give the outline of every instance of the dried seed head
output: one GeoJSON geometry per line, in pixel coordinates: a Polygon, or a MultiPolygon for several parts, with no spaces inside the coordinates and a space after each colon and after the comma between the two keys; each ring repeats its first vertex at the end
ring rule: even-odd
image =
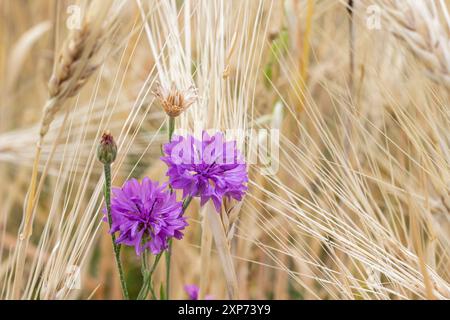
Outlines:
{"type": "Polygon", "coordinates": [[[111,164],[116,159],[117,151],[117,146],[114,140],[112,135],[107,130],[102,136],[100,143],[97,149],[97,154],[99,161],[100,161],[104,164],[111,164]]]}
{"type": "Polygon", "coordinates": [[[178,90],[173,83],[170,89],[162,87],[158,82],[153,93],[157,97],[161,104],[165,112],[171,117],[177,117],[194,103],[197,98],[197,93],[194,85],[185,90],[178,90]]]}
{"type": "Polygon", "coordinates": [[[48,84],[49,91],[51,99],[65,93],[69,97],[74,96],[97,68],[99,66],[91,61],[93,57],[99,49],[102,38],[102,30],[96,35],[93,46],[87,46],[88,40],[91,35],[90,24],[84,23],[82,29],[74,31],[65,42],[59,55],[57,64],[48,84]],[[76,73],[77,68],[81,68],[78,75],[77,79],[72,83],[72,87],[69,87],[70,80],[76,73]],[[83,65],[81,59],[85,51],[89,51],[86,54],[87,63],[83,65]]]}

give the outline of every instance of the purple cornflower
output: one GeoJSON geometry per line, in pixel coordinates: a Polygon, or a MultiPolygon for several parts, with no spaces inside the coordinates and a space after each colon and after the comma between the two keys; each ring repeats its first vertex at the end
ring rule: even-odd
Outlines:
{"type": "MultiPolygon", "coordinates": [[[[188,295],[190,300],[199,300],[199,293],[200,289],[197,285],[193,284],[189,285],[185,285],[184,287],[185,291],[188,295]]],[[[211,295],[206,295],[205,298],[205,300],[213,300],[213,296],[211,295]]]]}
{"type": "Polygon", "coordinates": [[[205,132],[203,132],[203,137],[202,141],[198,140],[192,136],[183,137],[181,136],[174,136],[172,141],[164,145],[163,149],[165,156],[161,158],[168,166],[167,176],[169,176],[169,182],[174,189],[183,189],[183,199],[188,196],[200,197],[202,206],[211,198],[218,213],[220,212],[222,201],[224,197],[233,198],[240,201],[248,188],[245,184],[248,180],[246,165],[242,155],[238,151],[236,145],[236,141],[224,141],[223,133],[217,133],[211,137],[205,132]]]}
{"type": "Polygon", "coordinates": [[[183,236],[182,230],[188,225],[183,216],[182,202],[176,202],[176,195],[166,190],[166,183],[159,186],[159,182],[153,182],[146,176],[140,184],[136,179],[132,179],[125,182],[122,188],[113,188],[113,196],[111,202],[112,225],[110,233],[119,232],[121,233],[115,242],[135,247],[138,256],[148,247],[153,254],[158,254],[167,248],[169,238],[174,237],[180,240],[183,236]]]}

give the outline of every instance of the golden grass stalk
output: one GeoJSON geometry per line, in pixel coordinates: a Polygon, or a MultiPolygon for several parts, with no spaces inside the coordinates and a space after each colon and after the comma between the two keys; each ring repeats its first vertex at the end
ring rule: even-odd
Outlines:
{"type": "Polygon", "coordinates": [[[115,20],[106,18],[113,1],[103,2],[95,1],[90,4],[84,21],[80,30],[72,30],[60,52],[52,75],[49,82],[49,97],[44,107],[34,159],[29,189],[24,211],[23,221],[19,237],[19,247],[17,255],[16,270],[14,278],[13,297],[17,298],[21,287],[21,279],[23,271],[24,259],[24,251],[26,251],[28,240],[32,233],[32,221],[36,198],[36,188],[39,162],[41,154],[42,142],[46,135],[55,116],[63,106],[66,99],[75,95],[80,89],[97,67],[93,60],[98,49],[104,41],[115,20]]]}
{"type": "Polygon", "coordinates": [[[231,252],[230,242],[228,240],[227,235],[219,215],[217,213],[209,204],[209,208],[206,210],[207,218],[215,243],[216,248],[222,265],[222,269],[224,273],[227,286],[227,292],[228,298],[234,300],[238,298],[238,286],[236,273],[232,257],[231,252]]]}
{"type": "Polygon", "coordinates": [[[35,188],[37,176],[37,167],[39,163],[41,151],[41,145],[55,116],[62,108],[66,99],[75,95],[98,67],[98,64],[93,61],[95,54],[105,40],[104,29],[109,31],[114,20],[108,20],[107,25],[102,25],[103,19],[105,19],[112,2],[102,3],[96,1],[90,4],[88,13],[80,30],[77,29],[71,32],[59,53],[55,68],[49,82],[49,98],[45,104],[42,118],[31,177],[29,194],[26,207],[25,221],[21,238],[25,238],[31,235],[31,225],[30,221],[35,199],[35,188]]]}
{"type": "Polygon", "coordinates": [[[202,301],[205,297],[208,284],[210,279],[209,274],[209,270],[211,263],[212,238],[211,229],[209,226],[208,215],[206,211],[212,208],[206,207],[202,209],[202,219],[201,223],[202,231],[201,235],[200,256],[200,267],[202,276],[200,278],[200,286],[199,284],[200,292],[200,298],[202,301]]]}

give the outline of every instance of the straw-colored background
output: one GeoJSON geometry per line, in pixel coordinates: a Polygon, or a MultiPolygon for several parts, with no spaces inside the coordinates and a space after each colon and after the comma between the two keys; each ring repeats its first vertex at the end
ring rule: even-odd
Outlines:
{"type": "MultiPolygon", "coordinates": [[[[346,0],[220,0],[28,1],[0,0],[0,297],[30,299],[119,299],[121,294],[106,224],[101,222],[102,167],[94,154],[101,133],[108,128],[119,143],[119,156],[113,166],[113,185],[121,185],[126,178],[147,176],[164,182],[165,166],[159,159],[161,145],[166,139],[166,116],[150,92],[156,82],[175,83],[181,88],[195,83],[200,99],[176,121],[179,128],[252,129],[249,140],[236,136],[243,149],[271,137],[271,129],[280,130],[278,156],[274,150],[269,163],[280,168],[274,174],[262,175],[263,162],[249,166],[249,191],[242,204],[227,204],[230,211],[219,216],[209,204],[201,209],[195,200],[187,212],[189,224],[183,240],[174,242],[171,298],[187,298],[182,286],[194,283],[201,287],[201,296],[266,299],[450,299],[450,194],[450,123],[449,100],[450,76],[449,1],[354,0],[352,16],[346,0]],[[66,280],[74,270],[80,270],[80,288],[71,290],[66,280]],[[67,28],[76,20],[72,5],[80,6],[82,32],[67,28]]],[[[141,282],[139,260],[129,247],[122,254],[132,297],[136,294],[141,282]]],[[[166,272],[162,263],[154,280],[157,289],[166,272]]]]}

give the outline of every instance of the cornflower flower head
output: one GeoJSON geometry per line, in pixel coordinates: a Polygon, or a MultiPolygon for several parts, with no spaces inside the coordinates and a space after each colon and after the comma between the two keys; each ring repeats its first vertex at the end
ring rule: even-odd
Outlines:
{"type": "MultiPolygon", "coordinates": [[[[185,285],[184,288],[186,293],[187,293],[190,300],[199,300],[199,295],[200,289],[197,285],[193,284],[189,285],[185,285]]],[[[213,296],[211,295],[206,295],[205,298],[205,300],[213,300],[213,296]]]]}
{"type": "Polygon", "coordinates": [[[167,177],[168,175],[170,185],[175,189],[179,189],[183,190],[183,199],[189,196],[194,197],[200,197],[202,207],[211,198],[217,211],[220,212],[222,202],[224,197],[231,198],[241,201],[247,189],[246,183],[248,179],[246,164],[242,154],[237,150],[236,141],[225,141],[223,134],[219,132],[214,135],[210,136],[204,131],[201,141],[190,135],[186,137],[180,136],[174,136],[171,142],[164,145],[163,150],[165,156],[161,158],[168,166],[167,177]]]}
{"type": "Polygon", "coordinates": [[[169,88],[162,86],[157,82],[156,87],[153,91],[154,96],[158,99],[167,115],[174,118],[178,116],[187,109],[194,103],[197,98],[197,92],[194,86],[192,86],[185,90],[180,90],[172,83],[171,87],[169,88]]]}
{"type": "Polygon", "coordinates": [[[168,247],[168,240],[173,237],[180,240],[183,236],[182,230],[188,225],[183,214],[182,203],[176,201],[176,195],[165,188],[166,184],[159,185],[159,183],[151,181],[147,176],[140,183],[137,179],[132,179],[125,182],[122,188],[113,188],[113,196],[111,200],[111,208],[112,224],[110,233],[120,232],[116,242],[121,244],[135,247],[136,254],[139,255],[148,248],[152,254],[159,254],[168,247]]]}

